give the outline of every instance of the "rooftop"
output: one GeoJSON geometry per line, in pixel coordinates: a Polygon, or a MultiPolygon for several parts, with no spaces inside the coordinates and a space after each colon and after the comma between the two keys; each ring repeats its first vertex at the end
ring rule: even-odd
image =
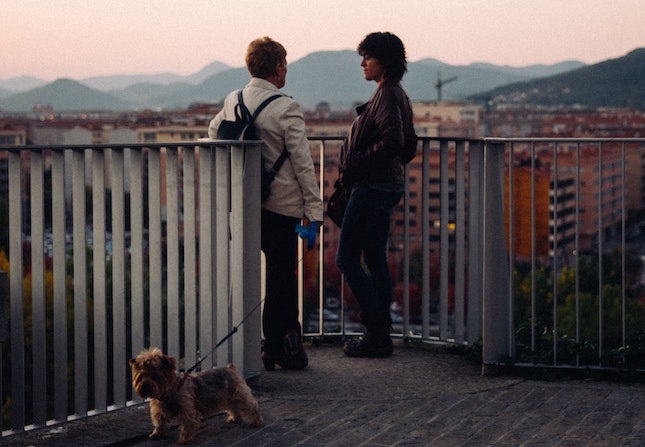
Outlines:
{"type": "MultiPolygon", "coordinates": [[[[224,415],[216,415],[203,422],[195,445],[240,446],[381,446],[636,446],[645,444],[645,384],[583,379],[536,380],[517,375],[481,375],[481,366],[468,361],[464,357],[436,347],[396,345],[393,357],[388,359],[352,359],[345,357],[338,346],[305,344],[310,358],[310,366],[304,371],[278,370],[264,373],[252,385],[265,421],[264,428],[254,429],[245,424],[227,425],[224,415]]],[[[147,403],[117,411],[9,436],[0,440],[2,446],[171,446],[178,440],[178,430],[174,427],[166,441],[147,441],[147,435],[151,430],[147,403]]]]}

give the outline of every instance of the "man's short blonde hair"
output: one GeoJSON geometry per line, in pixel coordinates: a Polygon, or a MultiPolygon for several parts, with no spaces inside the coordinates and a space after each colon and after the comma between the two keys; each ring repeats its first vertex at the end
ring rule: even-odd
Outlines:
{"type": "Polygon", "coordinates": [[[276,66],[285,62],[287,53],[284,47],[279,43],[273,40],[269,37],[263,37],[254,40],[249,44],[246,55],[246,65],[251,76],[265,79],[275,74],[276,66]]]}

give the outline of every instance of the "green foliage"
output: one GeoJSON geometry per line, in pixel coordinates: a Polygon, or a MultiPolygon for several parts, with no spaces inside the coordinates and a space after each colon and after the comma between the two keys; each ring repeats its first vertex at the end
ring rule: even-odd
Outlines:
{"type": "MultiPolygon", "coordinates": [[[[53,417],[54,393],[53,373],[54,343],[61,339],[62,334],[54,331],[54,285],[53,272],[50,268],[44,272],[44,297],[32,297],[32,273],[27,271],[23,278],[24,336],[25,356],[24,354],[25,370],[29,375],[33,368],[32,344],[33,330],[33,305],[34,299],[42,299],[45,309],[46,358],[50,360],[47,365],[47,408],[48,418],[53,417]]],[[[68,359],[68,386],[70,391],[74,389],[74,316],[73,264],[70,256],[65,263],[67,272],[65,280],[67,324],[66,333],[68,359]]],[[[3,427],[10,427],[11,403],[10,391],[11,387],[11,374],[6,374],[2,376],[3,384],[3,395],[0,400],[2,404],[2,421],[3,427]]],[[[26,418],[29,422],[32,418],[33,384],[31,380],[25,380],[26,418]]],[[[11,358],[10,343],[3,345],[3,371],[10,372],[11,358]]],[[[88,293],[86,320],[91,323],[93,308],[92,294],[88,293]]],[[[9,270],[10,266],[4,250],[0,250],[0,269],[9,270]]],[[[68,408],[74,408],[74,395],[70,392],[68,396],[68,408]]],[[[90,323],[87,336],[91,346],[92,334],[92,328],[90,323]]],[[[92,278],[91,265],[88,260],[88,273],[88,278],[92,278]]],[[[87,259],[92,260],[91,250],[87,259]]]]}
{"type": "Polygon", "coordinates": [[[532,279],[530,269],[523,273],[519,268],[515,273],[515,297],[516,347],[518,360],[536,363],[567,365],[599,365],[624,368],[645,368],[645,308],[632,287],[643,265],[635,252],[628,252],[625,256],[624,266],[626,287],[623,294],[623,258],[620,251],[616,250],[602,257],[603,282],[599,281],[598,263],[588,258],[580,258],[578,266],[579,272],[576,278],[576,269],[572,267],[562,268],[555,279],[557,296],[556,317],[554,321],[553,295],[553,271],[544,267],[536,269],[534,293],[535,303],[533,307],[536,314],[533,322],[531,301],[532,279]],[[623,331],[623,308],[625,322],[623,331]]]}
{"type": "MultiPolygon", "coordinates": [[[[550,285],[550,278],[548,273],[544,267],[538,267],[535,273],[535,289],[534,294],[536,302],[535,305],[536,321],[546,322],[551,320],[552,289],[550,285]]],[[[530,321],[532,313],[531,303],[532,278],[530,268],[523,277],[519,271],[515,270],[515,292],[516,296],[515,309],[515,321],[530,321]]]]}

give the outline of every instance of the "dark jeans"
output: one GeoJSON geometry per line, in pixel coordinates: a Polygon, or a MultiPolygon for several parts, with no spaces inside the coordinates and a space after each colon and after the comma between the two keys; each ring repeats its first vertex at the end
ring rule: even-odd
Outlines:
{"type": "Polygon", "coordinates": [[[274,354],[279,354],[283,348],[283,338],[289,330],[296,330],[300,332],[301,328],[298,319],[297,279],[297,234],[294,230],[300,219],[278,214],[262,209],[261,220],[261,248],[266,258],[266,290],[263,317],[263,330],[265,338],[264,350],[274,354]]]}
{"type": "Polygon", "coordinates": [[[381,318],[388,316],[392,298],[392,284],[388,267],[387,248],[392,210],[400,200],[402,193],[376,190],[369,187],[359,187],[351,194],[343,220],[336,259],[336,264],[345,277],[360,307],[364,317],[381,318]],[[361,263],[361,255],[364,264],[361,263]]]}

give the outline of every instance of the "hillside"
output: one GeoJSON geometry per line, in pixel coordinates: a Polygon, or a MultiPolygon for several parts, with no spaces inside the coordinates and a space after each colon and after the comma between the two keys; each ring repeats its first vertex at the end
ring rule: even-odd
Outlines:
{"type": "Polygon", "coordinates": [[[13,78],[4,80],[0,80],[0,91],[5,92],[9,92],[7,96],[18,93],[34,89],[43,86],[48,83],[44,80],[29,76],[19,76],[13,78]]]}
{"type": "Polygon", "coordinates": [[[468,99],[477,102],[483,102],[490,99],[498,104],[564,106],[611,107],[627,108],[645,111],[645,47],[631,52],[625,56],[549,77],[511,84],[470,96],[468,99]]]}
{"type": "Polygon", "coordinates": [[[59,79],[48,85],[11,96],[0,100],[0,108],[7,110],[24,111],[29,111],[36,105],[40,104],[53,106],[55,110],[122,110],[130,108],[130,104],[111,95],[90,88],[78,82],[68,79],[59,79]]]}
{"type": "Polygon", "coordinates": [[[104,76],[85,78],[80,81],[91,88],[106,92],[129,89],[133,86],[139,84],[156,85],[162,88],[168,86],[179,84],[197,85],[213,75],[231,68],[227,65],[220,62],[213,62],[202,69],[198,72],[187,76],[183,76],[172,73],[164,73],[148,75],[124,75],[104,76]]]}

